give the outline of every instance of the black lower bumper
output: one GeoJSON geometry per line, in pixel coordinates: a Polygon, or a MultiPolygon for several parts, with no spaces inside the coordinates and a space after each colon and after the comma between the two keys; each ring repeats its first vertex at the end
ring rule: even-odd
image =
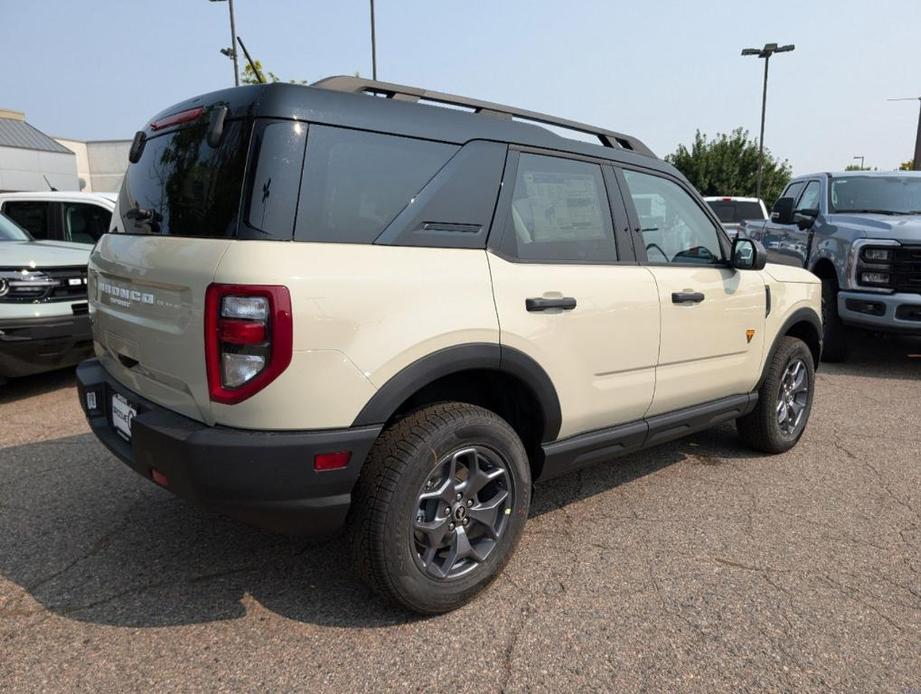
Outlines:
{"type": "Polygon", "coordinates": [[[0,377],[20,377],[75,365],[92,354],[93,347],[89,315],[82,314],[56,317],[25,318],[0,320],[0,377]]]}
{"type": "Polygon", "coordinates": [[[380,430],[381,426],[315,431],[252,431],[202,424],[148,401],[116,382],[96,359],[82,362],[76,370],[80,401],[93,432],[108,449],[142,476],[156,480],[173,493],[254,525],[282,533],[317,537],[333,534],[343,525],[351,502],[351,493],[364,461],[380,430]],[[114,394],[121,394],[137,412],[132,422],[130,443],[112,427],[111,403],[114,394]],[[324,471],[314,470],[314,455],[348,450],[352,455],[346,468],[324,471]],[[90,411],[87,401],[92,392],[96,407],[90,411]]]}

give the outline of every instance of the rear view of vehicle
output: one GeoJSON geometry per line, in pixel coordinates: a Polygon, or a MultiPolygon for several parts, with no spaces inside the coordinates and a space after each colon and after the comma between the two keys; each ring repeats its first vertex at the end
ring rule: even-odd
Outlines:
{"type": "Polygon", "coordinates": [[[91,354],[91,339],[86,296],[87,290],[86,266],[88,255],[88,248],[76,244],[50,241],[37,241],[5,215],[0,214],[0,380],[72,366],[91,354]]]}
{"type": "Polygon", "coordinates": [[[749,220],[761,220],[768,219],[767,210],[762,200],[752,197],[738,197],[728,196],[722,197],[704,197],[704,199],[717,215],[721,222],[728,236],[733,239],[737,236],[742,222],[749,220]]]}

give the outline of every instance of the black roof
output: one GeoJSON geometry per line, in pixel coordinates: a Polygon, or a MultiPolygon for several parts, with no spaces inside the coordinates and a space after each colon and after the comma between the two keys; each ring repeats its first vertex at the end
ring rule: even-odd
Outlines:
{"type": "MultiPolygon", "coordinates": [[[[152,122],[178,112],[200,106],[227,105],[229,118],[258,117],[284,118],[461,144],[471,140],[482,139],[567,152],[658,169],[681,176],[672,166],[659,159],[639,140],[631,136],[520,109],[398,85],[354,78],[337,77],[323,80],[310,86],[281,83],[253,85],[217,91],[192,98],[166,109],[152,118],[152,122]],[[597,135],[606,145],[589,143],[560,136],[544,127],[513,119],[517,117],[597,135]],[[427,102],[436,102],[468,109],[448,108],[427,102]]],[[[148,137],[157,135],[147,126],[148,137]]]]}

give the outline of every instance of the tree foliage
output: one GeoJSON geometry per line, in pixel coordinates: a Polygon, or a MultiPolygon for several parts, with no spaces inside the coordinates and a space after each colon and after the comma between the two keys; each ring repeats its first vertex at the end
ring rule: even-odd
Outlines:
{"type": "Polygon", "coordinates": [[[875,167],[863,166],[856,164],[850,164],[845,167],[845,171],[874,171],[879,170],[875,167]]]}
{"type": "Polygon", "coordinates": [[[265,82],[276,82],[280,81],[277,75],[270,71],[264,70],[262,63],[258,59],[253,61],[256,69],[255,71],[248,61],[244,65],[243,73],[240,77],[240,83],[248,85],[259,84],[263,81],[258,78],[260,74],[265,82]],[[258,69],[258,75],[256,71],[258,69]]]}
{"type": "Polygon", "coordinates": [[[898,169],[904,171],[908,171],[912,170],[913,164],[913,160],[908,160],[908,161],[901,163],[898,169]]]}
{"type": "MultiPolygon", "coordinates": [[[[685,175],[694,186],[704,195],[743,196],[755,196],[757,187],[758,155],[758,142],[750,138],[748,131],[738,127],[729,134],[722,133],[710,140],[698,130],[690,149],[680,144],[676,151],[665,158],[685,175]]],[[[791,179],[791,169],[787,161],[779,161],[765,148],[762,196],[769,208],[775,202],[791,179]]]]}

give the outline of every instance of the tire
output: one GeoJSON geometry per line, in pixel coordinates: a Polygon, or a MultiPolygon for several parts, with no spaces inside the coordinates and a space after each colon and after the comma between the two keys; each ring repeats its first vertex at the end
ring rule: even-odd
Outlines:
{"type": "Polygon", "coordinates": [[[814,397],[815,383],[815,371],[812,355],[807,345],[796,337],[783,336],[768,364],[758,393],[759,397],[757,405],[752,412],[736,420],[737,429],[742,439],[754,449],[773,454],[785,452],[794,446],[802,435],[809,418],[814,397]],[[803,378],[802,391],[797,384],[801,373],[803,378]],[[801,370],[794,368],[796,364],[800,364],[801,370]],[[793,383],[794,389],[786,390],[793,383]]]}
{"type": "Polygon", "coordinates": [[[828,362],[841,362],[847,359],[847,330],[840,318],[838,311],[838,283],[832,278],[822,278],[822,308],[823,330],[823,343],[822,360],[828,362]]]}
{"type": "Polygon", "coordinates": [[[462,606],[482,590],[501,572],[517,545],[529,512],[531,485],[529,461],[522,442],[508,423],[491,411],[464,403],[442,403],[418,409],[387,427],[373,447],[355,488],[348,523],[352,560],[356,572],[377,594],[419,614],[440,614],[462,606]]]}

